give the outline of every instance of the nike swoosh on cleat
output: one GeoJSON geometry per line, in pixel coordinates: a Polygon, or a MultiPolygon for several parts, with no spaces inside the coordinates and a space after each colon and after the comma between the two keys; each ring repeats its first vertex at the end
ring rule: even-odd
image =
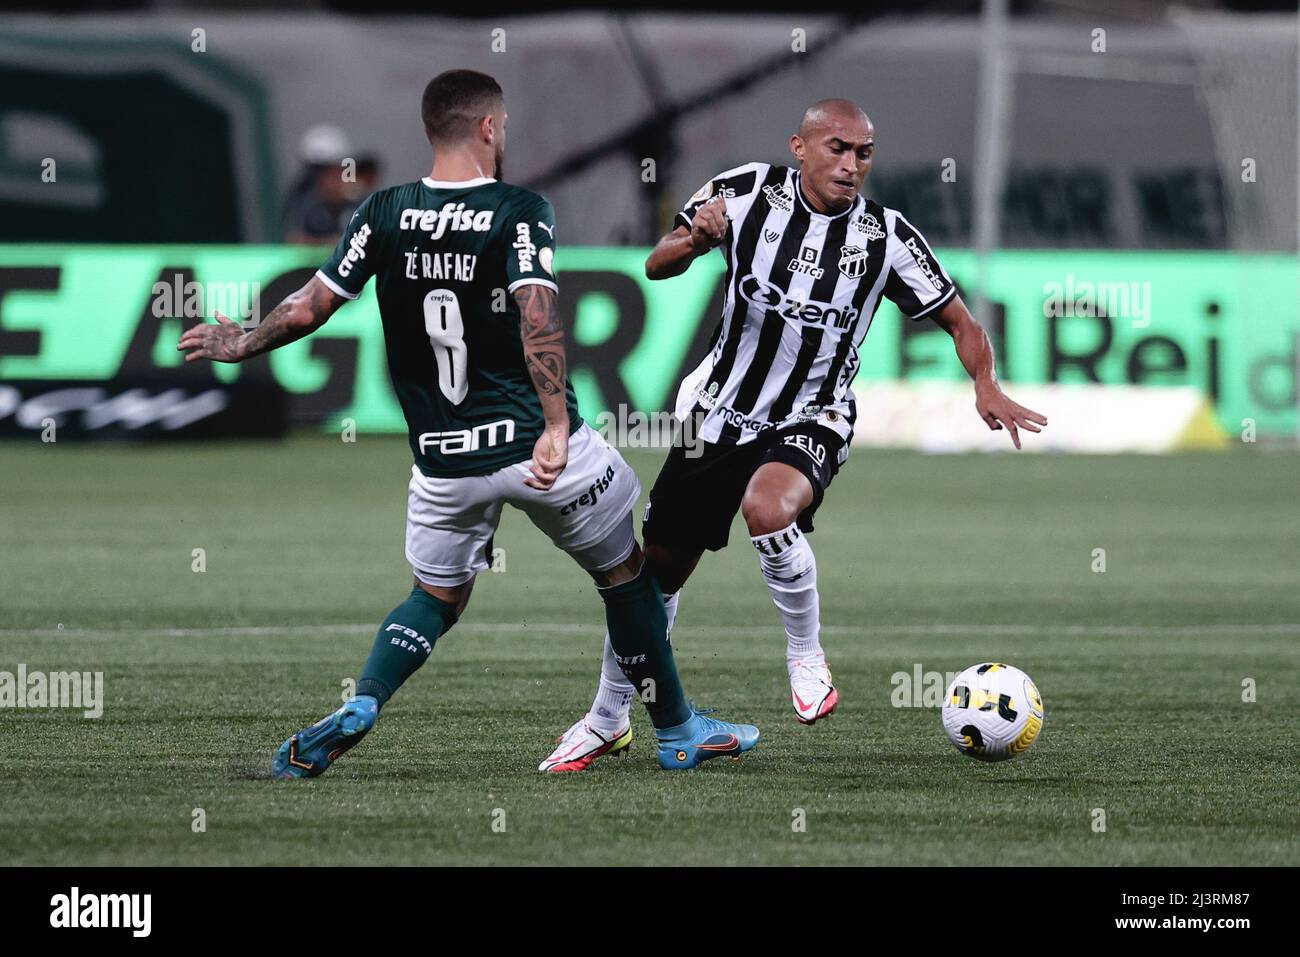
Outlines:
{"type": "Polygon", "coordinates": [[[297,750],[298,736],[296,735],[290,739],[289,765],[308,770],[312,770],[315,766],[314,762],[306,762],[298,759],[297,750]]]}
{"type": "Polygon", "coordinates": [[[576,745],[563,755],[559,756],[548,770],[583,770],[600,757],[614,749],[618,741],[626,737],[628,741],[620,750],[626,750],[630,745],[630,728],[609,740],[602,739],[602,744],[585,753],[574,756],[574,752],[581,746],[576,745]]]}
{"type": "Polygon", "coordinates": [[[723,752],[734,750],[739,747],[739,742],[738,737],[734,734],[728,734],[727,741],[720,743],[702,743],[696,746],[700,750],[718,751],[723,752]]]}
{"type": "MultiPolygon", "coordinates": [[[[809,711],[814,706],[806,705],[799,693],[792,689],[790,692],[794,695],[794,700],[800,708],[801,711],[809,711]]],[[[827,701],[823,696],[822,701],[827,701]]]]}

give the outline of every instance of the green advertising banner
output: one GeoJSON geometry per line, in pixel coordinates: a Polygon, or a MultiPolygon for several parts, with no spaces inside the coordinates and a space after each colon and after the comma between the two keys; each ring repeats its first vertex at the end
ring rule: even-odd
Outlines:
{"type": "MultiPolygon", "coordinates": [[[[372,286],[314,335],[242,366],[186,367],[173,346],[188,316],[263,314],[309,277],[324,256],[318,248],[198,246],[86,246],[0,246],[0,380],[51,379],[110,380],[121,375],[169,373],[232,382],[244,375],[270,379],[288,393],[291,418],[332,428],[350,417],[362,431],[403,430],[401,415],[388,383],[381,327],[372,286]]],[[[1296,352],[1300,326],[1300,269],[1294,256],[1219,253],[1007,251],[992,255],[984,267],[990,326],[1004,380],[1026,382],[1090,382],[1196,386],[1209,397],[1224,428],[1234,434],[1251,418],[1260,434],[1297,434],[1296,352]]],[[[645,248],[570,248],[557,254],[563,304],[570,327],[570,370],[585,415],[620,406],[652,412],[671,405],[677,384],[706,351],[722,302],[723,259],[709,255],[675,280],[652,282],[644,277],[645,248]]],[[[860,381],[963,377],[947,336],[931,322],[909,323],[886,301],[875,317],[862,351],[860,381]]],[[[946,250],[939,257],[961,286],[973,287],[978,263],[969,251],[946,250]]]]}

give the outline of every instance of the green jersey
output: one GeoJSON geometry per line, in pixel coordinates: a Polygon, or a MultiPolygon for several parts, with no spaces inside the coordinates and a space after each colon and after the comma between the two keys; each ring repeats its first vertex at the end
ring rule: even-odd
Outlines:
{"type": "MultiPolygon", "coordinates": [[[[416,465],[428,477],[455,477],[486,474],[530,458],[545,418],[523,356],[519,311],[511,293],[524,284],[539,283],[556,290],[553,268],[555,217],[549,201],[531,191],[484,177],[459,183],[425,179],[372,193],[357,209],[331,257],[316,274],[336,294],[354,300],[374,275],[391,380],[405,417],[416,465]]],[[[582,425],[571,383],[565,385],[571,432],[582,425]]]]}

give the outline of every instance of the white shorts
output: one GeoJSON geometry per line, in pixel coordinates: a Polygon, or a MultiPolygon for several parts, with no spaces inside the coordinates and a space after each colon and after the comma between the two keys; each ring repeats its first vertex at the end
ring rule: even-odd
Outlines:
{"type": "Polygon", "coordinates": [[[445,588],[461,584],[490,566],[489,548],[505,502],[524,511],[536,526],[589,571],[601,571],[621,563],[632,550],[633,541],[631,511],[641,492],[638,478],[619,453],[585,422],[570,438],[567,465],[550,490],[540,491],[524,484],[530,462],[513,464],[488,475],[450,478],[427,477],[413,465],[409,488],[405,554],[419,582],[445,588]]]}

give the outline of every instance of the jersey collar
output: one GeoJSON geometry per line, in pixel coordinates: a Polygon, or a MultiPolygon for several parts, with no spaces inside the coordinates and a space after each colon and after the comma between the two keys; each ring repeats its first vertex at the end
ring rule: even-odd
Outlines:
{"type": "Polygon", "coordinates": [[[440,189],[447,189],[470,188],[497,182],[493,177],[482,177],[461,181],[452,181],[434,180],[429,177],[422,177],[423,184],[431,188],[440,189]]]}
{"type": "Polygon", "coordinates": [[[799,169],[794,169],[793,176],[794,192],[806,212],[813,216],[823,217],[830,221],[849,215],[858,209],[858,204],[865,201],[860,191],[851,205],[846,210],[834,215],[818,212],[809,205],[802,191],[799,169]]]}

